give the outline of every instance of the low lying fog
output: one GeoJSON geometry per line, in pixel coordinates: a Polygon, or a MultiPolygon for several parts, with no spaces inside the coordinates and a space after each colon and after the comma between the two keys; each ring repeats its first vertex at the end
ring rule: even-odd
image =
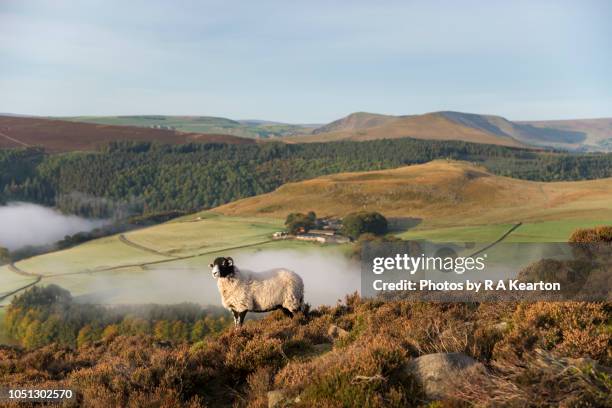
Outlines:
{"type": "MultiPolygon", "coordinates": [[[[133,271],[117,272],[110,274],[93,274],[73,275],[73,279],[79,276],[80,282],[73,283],[80,288],[86,287],[90,295],[76,297],[80,302],[138,304],[143,303],[156,303],[165,304],[185,302],[192,302],[201,304],[220,305],[220,299],[215,280],[211,275],[208,265],[215,256],[209,258],[200,258],[201,266],[195,267],[191,265],[156,265],[151,269],[146,269],[141,272],[133,271]]],[[[305,286],[305,301],[314,306],[325,304],[334,304],[346,295],[360,290],[360,266],[358,262],[352,261],[340,254],[313,249],[305,251],[281,250],[268,251],[264,250],[253,253],[223,254],[225,256],[233,256],[236,264],[239,268],[258,272],[281,267],[293,270],[303,278],[305,286]]]]}
{"type": "Polygon", "coordinates": [[[92,230],[105,224],[105,220],[89,220],[78,216],[66,215],[54,209],[30,203],[13,202],[0,207],[0,246],[11,250],[15,250],[27,246],[41,246],[51,244],[69,235],[79,232],[92,230]]]}

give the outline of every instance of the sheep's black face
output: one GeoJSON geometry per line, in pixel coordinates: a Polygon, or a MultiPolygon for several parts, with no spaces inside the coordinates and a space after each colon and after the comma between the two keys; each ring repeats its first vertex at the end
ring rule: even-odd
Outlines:
{"type": "Polygon", "coordinates": [[[222,278],[230,276],[234,273],[234,266],[233,259],[229,257],[226,258],[222,257],[218,257],[209,265],[212,270],[212,276],[215,278],[222,278]]]}

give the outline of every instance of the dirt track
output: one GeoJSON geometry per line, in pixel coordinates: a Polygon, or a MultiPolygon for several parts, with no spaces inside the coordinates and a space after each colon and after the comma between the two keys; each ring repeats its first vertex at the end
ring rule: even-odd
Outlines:
{"type": "Polygon", "coordinates": [[[1,132],[0,131],[0,136],[1,136],[10,141],[23,146],[25,147],[29,147],[30,145],[26,143],[19,140],[13,138],[1,132]]]}
{"type": "Polygon", "coordinates": [[[175,259],[179,257],[173,255],[150,248],[136,243],[128,239],[124,234],[120,234],[118,238],[120,242],[137,249],[157,255],[173,258],[175,259]]]}

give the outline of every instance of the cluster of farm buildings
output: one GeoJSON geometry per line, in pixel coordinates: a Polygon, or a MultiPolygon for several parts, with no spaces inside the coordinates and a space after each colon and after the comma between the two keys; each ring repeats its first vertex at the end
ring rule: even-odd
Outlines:
{"type": "Polygon", "coordinates": [[[276,240],[285,239],[292,239],[304,241],[309,241],[323,243],[336,243],[338,244],[351,242],[350,238],[343,235],[340,232],[342,225],[341,220],[334,218],[322,218],[316,220],[315,227],[307,231],[302,228],[295,234],[291,234],[285,231],[280,231],[273,234],[272,238],[276,240]]]}
{"type": "Polygon", "coordinates": [[[157,129],[174,130],[175,130],[175,127],[167,125],[151,125],[150,128],[157,129]]]}

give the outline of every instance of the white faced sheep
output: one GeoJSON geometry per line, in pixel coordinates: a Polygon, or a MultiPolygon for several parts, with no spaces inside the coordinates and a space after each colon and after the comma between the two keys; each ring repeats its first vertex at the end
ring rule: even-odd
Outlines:
{"type": "Polygon", "coordinates": [[[217,283],[223,306],[233,312],[235,327],[241,327],[247,312],[265,312],[280,309],[287,315],[291,317],[303,308],[304,285],[301,277],[294,272],[286,269],[275,269],[259,273],[239,269],[235,266],[232,258],[218,257],[210,265],[213,277],[217,279],[217,283]]]}

